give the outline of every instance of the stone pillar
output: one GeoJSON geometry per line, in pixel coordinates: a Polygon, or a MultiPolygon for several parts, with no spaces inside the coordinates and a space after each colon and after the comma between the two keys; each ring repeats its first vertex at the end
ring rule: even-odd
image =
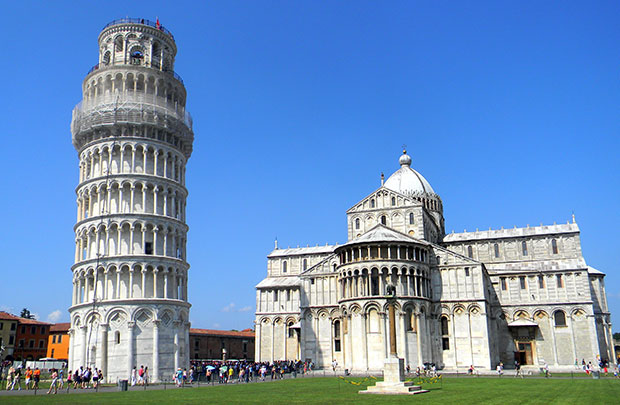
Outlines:
{"type": "Polygon", "coordinates": [[[262,322],[258,321],[255,321],[256,334],[255,343],[255,361],[258,362],[262,361],[261,357],[261,353],[262,331],[262,322]]]}
{"type": "Polygon", "coordinates": [[[179,367],[179,361],[180,353],[179,348],[180,350],[179,343],[179,335],[180,321],[175,321],[174,324],[174,370],[176,371],[179,367]]]}
{"type": "Polygon", "coordinates": [[[128,329],[127,338],[127,378],[131,378],[131,374],[134,364],[134,344],[133,329],[135,325],[135,322],[127,322],[128,329]]]}
{"type": "Polygon", "coordinates": [[[416,330],[417,351],[418,361],[418,366],[421,366],[423,363],[422,350],[421,335],[420,326],[421,328],[420,319],[420,315],[415,314],[416,330]]]}
{"type": "Polygon", "coordinates": [[[385,312],[384,312],[379,313],[379,314],[381,318],[381,337],[382,335],[384,341],[382,346],[383,348],[383,358],[387,358],[388,356],[388,352],[389,338],[387,334],[386,327],[386,316],[385,312]]]}
{"type": "Polygon", "coordinates": [[[558,358],[556,342],[555,333],[555,327],[553,323],[553,316],[550,316],[549,319],[551,335],[552,339],[552,343],[554,359],[554,365],[558,366],[558,358]]]}
{"type": "Polygon", "coordinates": [[[408,346],[406,343],[406,339],[405,316],[405,312],[401,311],[399,314],[399,322],[400,334],[399,332],[400,337],[400,341],[398,346],[399,348],[399,357],[405,358],[405,363],[409,364],[408,363],[408,346]]]}
{"type": "Polygon", "coordinates": [[[367,323],[366,321],[367,315],[366,313],[362,313],[360,314],[361,320],[362,344],[363,348],[362,353],[363,358],[363,362],[366,372],[368,369],[368,354],[367,331],[367,323]]]}
{"type": "Polygon", "coordinates": [[[152,372],[151,377],[153,382],[159,381],[159,327],[160,321],[156,319],[153,323],[153,353],[152,368],[152,372]]]}
{"type": "Polygon", "coordinates": [[[393,301],[388,304],[389,318],[390,340],[390,357],[398,357],[397,349],[396,334],[396,325],[395,308],[395,304],[393,301]]]}
{"type": "Polygon", "coordinates": [[[87,355],[87,326],[81,326],[81,346],[82,352],[81,361],[78,367],[81,366],[87,367],[89,365],[86,363],[87,355]]]}
{"type": "Polygon", "coordinates": [[[68,330],[69,340],[69,344],[68,363],[68,367],[71,369],[75,369],[75,352],[74,348],[75,344],[75,329],[71,328],[68,330]]]}
{"type": "Polygon", "coordinates": [[[101,330],[101,337],[100,335],[101,343],[101,356],[100,367],[103,371],[104,375],[107,381],[108,369],[108,324],[100,324],[99,327],[101,330]]]}

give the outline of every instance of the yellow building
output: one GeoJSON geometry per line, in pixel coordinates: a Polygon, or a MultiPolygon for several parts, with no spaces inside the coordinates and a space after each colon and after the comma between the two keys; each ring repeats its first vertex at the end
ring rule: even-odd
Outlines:
{"type": "Polygon", "coordinates": [[[0,360],[12,360],[14,352],[17,328],[20,318],[6,312],[0,311],[0,360]]]}
{"type": "Polygon", "coordinates": [[[69,342],[70,337],[68,331],[70,327],[70,323],[58,323],[51,326],[47,349],[47,358],[54,358],[60,360],[68,360],[69,342]]]}

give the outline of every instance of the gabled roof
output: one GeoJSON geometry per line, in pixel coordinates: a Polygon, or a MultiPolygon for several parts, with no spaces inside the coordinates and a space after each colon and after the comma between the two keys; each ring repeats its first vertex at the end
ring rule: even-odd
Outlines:
{"type": "MultiPolygon", "coordinates": [[[[375,196],[379,191],[383,191],[394,194],[401,197],[405,200],[412,205],[422,205],[422,203],[410,197],[395,190],[388,188],[383,185],[366,196],[360,200],[347,210],[347,214],[354,212],[356,207],[365,201],[375,196]]],[[[385,207],[383,208],[373,208],[370,210],[384,210],[388,208],[392,209],[393,208],[400,208],[398,207],[385,207]]],[[[368,212],[368,209],[363,210],[368,212]]]]}
{"type": "Polygon", "coordinates": [[[529,320],[521,318],[518,319],[507,324],[509,325],[506,326],[513,327],[538,327],[538,324],[529,320]]]}
{"type": "Polygon", "coordinates": [[[338,245],[322,245],[324,246],[304,247],[281,249],[275,249],[267,256],[268,258],[288,256],[305,255],[314,255],[334,253],[333,252],[338,245]]]}
{"type": "Polygon", "coordinates": [[[342,246],[348,246],[362,243],[385,242],[419,243],[420,244],[429,245],[429,243],[425,241],[417,239],[387,227],[382,224],[378,224],[357,238],[353,239],[342,246]]]}
{"type": "Polygon", "coordinates": [[[591,274],[601,275],[605,275],[606,274],[590,266],[588,266],[587,269],[588,269],[588,273],[591,274]]]}
{"type": "Polygon", "coordinates": [[[295,287],[300,286],[301,282],[298,276],[283,276],[279,277],[269,277],[264,279],[258,284],[257,284],[255,288],[262,288],[285,287],[295,287]]]}

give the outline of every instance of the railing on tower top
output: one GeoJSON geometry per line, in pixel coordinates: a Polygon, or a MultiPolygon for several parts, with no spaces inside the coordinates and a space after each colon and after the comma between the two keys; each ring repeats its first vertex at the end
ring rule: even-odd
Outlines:
{"type": "Polygon", "coordinates": [[[136,18],[121,18],[123,19],[118,19],[111,22],[104,26],[104,30],[109,27],[115,25],[127,23],[140,24],[146,25],[157,29],[165,33],[171,37],[174,38],[172,33],[163,26],[158,22],[154,22],[146,19],[136,18]]]}
{"type": "MultiPolygon", "coordinates": [[[[115,66],[119,66],[119,64],[103,64],[99,63],[95,65],[88,71],[87,76],[94,71],[97,70],[115,66]]],[[[183,84],[183,81],[181,77],[176,72],[169,70],[161,70],[161,71],[173,76],[174,78],[183,84]]],[[[136,66],[148,67],[150,66],[144,65],[133,65],[136,66]]],[[[160,70],[158,68],[153,66],[153,68],[160,70]]]]}

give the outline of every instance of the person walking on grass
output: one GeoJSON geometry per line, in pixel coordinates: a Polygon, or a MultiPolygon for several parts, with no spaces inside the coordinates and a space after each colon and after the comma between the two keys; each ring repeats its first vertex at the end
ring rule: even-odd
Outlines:
{"type": "Polygon", "coordinates": [[[29,390],[31,388],[31,384],[33,372],[31,368],[29,367],[28,366],[25,372],[25,385],[27,390],[29,390]]]}
{"type": "Polygon", "coordinates": [[[58,387],[58,381],[59,375],[57,370],[56,369],[52,369],[51,379],[51,383],[49,388],[46,394],[50,394],[53,390],[55,395],[56,393],[57,395],[58,387]]]}
{"type": "Polygon", "coordinates": [[[19,366],[15,369],[11,386],[11,390],[13,390],[17,384],[18,388],[18,390],[21,390],[21,366],[19,366]]]}

